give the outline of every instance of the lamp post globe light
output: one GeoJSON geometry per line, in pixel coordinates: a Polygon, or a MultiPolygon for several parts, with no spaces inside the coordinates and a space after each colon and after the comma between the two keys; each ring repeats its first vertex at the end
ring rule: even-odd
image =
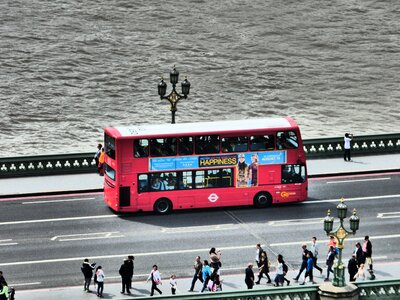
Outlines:
{"type": "Polygon", "coordinates": [[[182,95],[176,91],[176,85],[179,79],[179,73],[174,66],[172,71],[170,73],[170,81],[172,85],[172,89],[171,93],[167,96],[165,96],[167,88],[167,85],[162,77],[158,85],[158,93],[161,100],[165,99],[169,101],[171,106],[172,119],[171,123],[175,125],[175,114],[177,110],[177,105],[180,99],[186,99],[190,91],[190,82],[186,79],[182,81],[181,85],[182,91],[182,95]]]}
{"type": "Polygon", "coordinates": [[[324,219],[324,229],[328,236],[333,236],[337,239],[338,256],[338,260],[334,267],[334,278],[332,284],[337,287],[343,287],[346,285],[345,280],[345,268],[342,261],[342,251],[344,247],[344,241],[348,234],[355,234],[359,228],[359,224],[360,220],[356,213],[356,209],[354,209],[352,215],[349,219],[350,223],[350,231],[348,231],[344,228],[343,223],[344,220],[347,216],[347,206],[344,202],[344,198],[341,198],[340,202],[337,206],[337,215],[341,222],[334,232],[333,229],[334,218],[330,216],[330,211],[329,209],[327,215],[324,219]]]}

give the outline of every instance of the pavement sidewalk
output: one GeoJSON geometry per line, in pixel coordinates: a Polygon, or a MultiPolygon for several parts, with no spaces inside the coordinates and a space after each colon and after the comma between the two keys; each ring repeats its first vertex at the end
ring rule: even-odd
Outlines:
{"type": "MultiPolygon", "coordinates": [[[[103,187],[103,181],[104,177],[99,176],[94,173],[89,174],[62,175],[52,176],[22,177],[16,178],[0,179],[0,197],[31,195],[36,194],[59,193],[67,193],[89,191],[100,191],[103,187]]],[[[342,175],[368,172],[391,171],[400,171],[400,154],[384,154],[386,155],[362,156],[354,157],[352,162],[347,162],[340,158],[309,159],[307,162],[309,176],[313,176],[342,175]]]]}
{"type": "MultiPolygon", "coordinates": [[[[58,288],[19,291],[17,286],[16,299],[21,300],[34,300],[55,299],[59,300],[84,299],[97,299],[96,292],[92,282],[92,293],[87,293],[83,291],[83,277],[82,280],[82,286],[78,286],[58,288]]],[[[108,283],[112,280],[106,278],[103,293],[104,299],[139,299],[143,297],[149,297],[151,284],[142,280],[138,281],[134,279],[132,286],[131,295],[123,295],[120,293],[121,289],[121,283],[115,283],[115,278],[112,283],[108,283]]],[[[374,264],[376,280],[383,280],[387,279],[400,278],[400,262],[391,262],[387,263],[374,264]]],[[[221,277],[223,280],[223,291],[245,290],[247,288],[244,282],[244,274],[245,266],[243,266],[243,274],[223,275],[224,270],[221,268],[221,277]]],[[[187,291],[190,286],[192,278],[177,278],[178,284],[177,294],[191,294],[187,291]]],[[[163,284],[158,286],[165,295],[171,295],[169,280],[169,274],[162,274],[163,284]]],[[[294,282],[293,277],[297,275],[297,270],[290,270],[286,278],[290,280],[290,285],[299,285],[304,275],[304,271],[298,283],[294,282]]],[[[326,273],[325,267],[322,275],[315,270],[314,280],[319,284],[323,283],[326,273]]],[[[271,284],[266,284],[266,280],[262,279],[261,284],[254,286],[254,289],[265,289],[263,288],[277,289],[271,284]]],[[[201,286],[201,284],[198,280],[193,293],[198,293],[201,286]]],[[[270,274],[272,280],[274,279],[275,273],[273,270],[270,274]]],[[[365,280],[369,280],[369,275],[367,271],[365,280]]],[[[346,282],[348,282],[348,275],[346,271],[346,282]]],[[[306,285],[312,285],[307,280],[306,285]]],[[[81,276],[80,272],[77,272],[77,276],[81,276]]],[[[359,281],[363,281],[363,279],[356,279],[359,281]]],[[[347,260],[343,262],[347,265],[347,260]]],[[[331,279],[333,278],[333,274],[331,274],[331,279]]]]}

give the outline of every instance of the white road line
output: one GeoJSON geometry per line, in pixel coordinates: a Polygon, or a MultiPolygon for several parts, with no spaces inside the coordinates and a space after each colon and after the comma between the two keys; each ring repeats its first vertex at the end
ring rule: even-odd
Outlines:
{"type": "Polygon", "coordinates": [[[400,212],[390,212],[388,213],[378,213],[377,218],[387,219],[394,218],[400,218],[400,212]]]}
{"type": "Polygon", "coordinates": [[[59,242],[66,241],[87,240],[96,239],[115,238],[120,237],[124,237],[124,235],[121,235],[120,232],[103,232],[99,233],[89,233],[81,234],[67,235],[55,236],[50,240],[55,241],[61,241],[59,242]],[[115,235],[112,234],[117,234],[115,235]]]}
{"type": "Polygon", "coordinates": [[[96,199],[93,197],[91,198],[85,198],[69,199],[51,200],[36,201],[32,201],[22,202],[22,204],[42,204],[51,203],[66,202],[83,201],[87,201],[96,199]]]}
{"type": "MultiPolygon", "coordinates": [[[[271,247],[278,246],[284,246],[297,245],[308,244],[311,242],[309,241],[298,241],[296,242],[292,242],[274,243],[270,244],[271,247]]],[[[395,234],[391,235],[373,236],[370,236],[370,240],[386,239],[399,238],[400,238],[400,234],[395,234]]],[[[360,237],[356,237],[352,238],[346,238],[345,242],[346,241],[360,241],[360,237]]],[[[330,240],[319,240],[320,245],[328,242],[330,240]]]]}
{"type": "Polygon", "coordinates": [[[18,243],[14,242],[10,242],[13,240],[11,239],[7,239],[3,240],[0,240],[0,246],[7,246],[18,245],[18,243]]]}
{"type": "Polygon", "coordinates": [[[20,221],[0,222],[0,225],[10,225],[27,224],[36,223],[53,222],[68,221],[81,220],[94,219],[111,218],[115,218],[120,217],[117,215],[99,215],[95,216],[91,216],[73,217],[65,218],[45,219],[30,220],[20,221]]]}
{"type": "Polygon", "coordinates": [[[212,226],[208,225],[202,226],[179,227],[175,228],[163,228],[162,227],[161,232],[169,234],[184,233],[206,232],[222,230],[231,230],[235,228],[240,227],[236,224],[223,224],[221,225],[216,225],[212,226]]]}
{"type": "MultiPolygon", "coordinates": [[[[364,197],[348,198],[344,198],[345,202],[357,201],[372,200],[381,199],[400,198],[400,194],[396,194],[392,195],[388,195],[374,196],[364,197]]],[[[303,202],[299,202],[299,204],[310,204],[325,203],[336,202],[336,203],[340,200],[338,197],[337,199],[317,200],[308,200],[303,202]]]]}
{"type": "Polygon", "coordinates": [[[9,285],[14,287],[16,286],[20,286],[35,285],[39,285],[42,283],[40,282],[33,282],[29,283],[23,283],[11,284],[9,285]]]}
{"type": "Polygon", "coordinates": [[[321,223],[323,222],[323,218],[311,218],[309,219],[293,219],[289,220],[271,221],[267,222],[268,225],[273,226],[295,226],[311,224],[316,224],[321,223]]]}
{"type": "Polygon", "coordinates": [[[381,178],[372,178],[366,179],[348,180],[334,181],[330,181],[326,182],[326,184],[330,184],[347,183],[361,182],[370,181],[376,181],[391,180],[391,177],[383,177],[381,178]]]}

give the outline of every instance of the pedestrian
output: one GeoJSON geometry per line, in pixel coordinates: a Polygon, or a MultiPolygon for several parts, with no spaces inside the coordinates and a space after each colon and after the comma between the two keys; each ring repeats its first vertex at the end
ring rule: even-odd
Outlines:
{"type": "Polygon", "coordinates": [[[176,293],[177,286],[177,282],[175,274],[172,274],[170,278],[171,291],[172,295],[175,295],[176,293]]]}
{"type": "Polygon", "coordinates": [[[356,256],[357,264],[358,268],[362,265],[360,264],[365,264],[365,260],[364,251],[363,253],[361,245],[358,241],[355,246],[356,247],[354,251],[354,252],[356,256]]]}
{"type": "Polygon", "coordinates": [[[336,253],[336,246],[337,244],[336,239],[335,237],[331,235],[329,240],[327,244],[328,250],[329,251],[331,246],[333,246],[335,250],[336,253]]]}
{"type": "Polygon", "coordinates": [[[202,265],[200,256],[198,256],[195,258],[194,265],[194,272],[192,281],[190,289],[187,291],[192,292],[193,292],[195,284],[197,280],[200,280],[201,283],[203,283],[202,269],[202,265]]]}
{"type": "Polygon", "coordinates": [[[331,273],[333,273],[333,269],[332,268],[334,261],[336,253],[336,251],[333,246],[330,246],[330,248],[328,252],[326,261],[327,269],[327,273],[326,277],[324,281],[329,281],[330,272],[331,273]]]}
{"type": "Polygon", "coordinates": [[[261,255],[261,265],[259,268],[258,280],[257,280],[256,284],[260,284],[260,281],[264,274],[268,279],[267,284],[271,283],[271,280],[269,274],[269,262],[266,251],[263,251],[261,255]]]}
{"type": "Polygon", "coordinates": [[[257,267],[260,268],[261,266],[261,255],[263,251],[263,250],[260,243],[259,242],[256,246],[256,253],[255,260],[257,264],[257,267]]]}
{"type": "Polygon", "coordinates": [[[103,147],[101,150],[101,152],[99,157],[98,168],[98,172],[100,176],[103,176],[104,175],[104,171],[105,155],[105,151],[103,147]]]}
{"type": "Polygon", "coordinates": [[[157,286],[158,285],[162,285],[162,282],[160,273],[157,265],[153,265],[152,271],[151,272],[147,279],[147,283],[150,279],[152,283],[150,296],[152,296],[154,295],[154,291],[157,291],[161,296],[162,292],[157,286]]]}
{"type": "Polygon", "coordinates": [[[220,261],[221,256],[221,252],[220,250],[216,250],[216,248],[212,247],[209,252],[210,260],[210,267],[218,270],[222,265],[220,261]]]}
{"type": "Polygon", "coordinates": [[[207,260],[204,260],[203,263],[202,271],[203,281],[203,285],[201,291],[202,293],[207,288],[209,280],[210,280],[211,273],[211,269],[207,260]]]}
{"type": "Polygon", "coordinates": [[[99,297],[103,297],[104,281],[105,276],[103,270],[102,271],[102,266],[98,266],[96,269],[96,273],[95,274],[97,281],[97,296],[99,297]]]}
{"type": "Polygon", "coordinates": [[[96,153],[95,153],[94,157],[96,165],[96,167],[98,167],[100,154],[101,154],[102,144],[98,144],[96,153]]]}
{"type": "Polygon", "coordinates": [[[0,300],[8,300],[9,298],[9,291],[7,282],[4,280],[0,282],[1,289],[0,292],[0,300]]]}
{"type": "Polygon", "coordinates": [[[281,255],[282,256],[282,260],[283,274],[283,280],[287,283],[288,287],[290,284],[290,280],[287,279],[286,276],[288,272],[288,266],[283,259],[283,256],[281,255]]]}
{"type": "Polygon", "coordinates": [[[299,278],[302,273],[306,268],[307,266],[307,262],[308,258],[307,256],[308,252],[307,245],[303,244],[302,247],[302,261],[300,269],[296,277],[294,278],[293,278],[295,282],[298,282],[299,278]]]}
{"type": "Polygon", "coordinates": [[[352,256],[349,261],[348,264],[349,281],[352,282],[356,281],[355,280],[355,277],[358,271],[357,261],[356,259],[356,255],[354,254],[352,254],[352,256]]]}
{"type": "Polygon", "coordinates": [[[373,280],[375,279],[374,271],[373,270],[372,251],[372,244],[369,238],[369,236],[365,236],[363,245],[362,246],[363,253],[366,260],[366,264],[368,264],[368,270],[370,275],[371,275],[370,279],[373,280]]]}
{"type": "Polygon", "coordinates": [[[312,254],[309,250],[307,253],[307,263],[305,276],[304,277],[304,281],[299,285],[304,285],[306,281],[306,279],[308,276],[311,283],[316,284],[313,279],[313,267],[314,269],[313,263],[314,265],[313,260],[312,254]]]}
{"type": "Polygon", "coordinates": [[[129,255],[128,258],[128,270],[130,279],[129,280],[129,287],[131,290],[132,286],[132,280],[134,272],[134,257],[133,255],[129,255]]]}
{"type": "Polygon", "coordinates": [[[84,291],[89,292],[91,292],[89,288],[90,286],[91,280],[93,275],[93,271],[95,268],[96,263],[94,262],[91,264],[90,265],[89,259],[85,258],[81,268],[81,270],[84,276],[85,281],[84,282],[84,291]]]}
{"type": "Polygon", "coordinates": [[[278,254],[277,261],[276,271],[276,275],[274,281],[274,286],[278,287],[276,286],[282,285],[283,287],[284,280],[283,257],[281,254],[278,254]]]}
{"type": "Polygon", "coordinates": [[[122,291],[119,293],[124,294],[126,290],[127,295],[128,294],[131,294],[130,289],[130,280],[129,263],[128,259],[125,259],[119,270],[119,273],[121,277],[122,287],[122,291]]]}
{"type": "Polygon", "coordinates": [[[310,250],[313,256],[314,264],[314,268],[315,268],[320,271],[321,276],[323,272],[322,268],[321,268],[317,265],[317,261],[319,252],[319,246],[317,242],[317,238],[316,237],[312,237],[311,245],[310,250]]]}
{"type": "Polygon", "coordinates": [[[344,140],[344,160],[347,161],[351,161],[351,142],[353,138],[353,134],[345,133],[344,140]]]}
{"type": "Polygon", "coordinates": [[[251,263],[250,262],[245,270],[245,282],[247,286],[248,289],[253,289],[255,277],[254,276],[253,268],[253,264],[251,263]]]}

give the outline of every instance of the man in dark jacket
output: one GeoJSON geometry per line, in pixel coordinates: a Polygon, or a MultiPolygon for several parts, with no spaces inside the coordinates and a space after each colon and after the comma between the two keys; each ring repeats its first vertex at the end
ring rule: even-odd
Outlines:
{"type": "Polygon", "coordinates": [[[369,239],[369,236],[365,236],[364,242],[362,246],[363,253],[366,260],[366,262],[369,266],[369,268],[368,270],[371,276],[370,278],[371,280],[375,279],[375,276],[373,271],[372,252],[372,244],[369,239]]]}
{"type": "Polygon", "coordinates": [[[302,263],[298,274],[294,279],[296,283],[298,281],[301,274],[306,268],[307,266],[307,262],[308,258],[307,255],[309,251],[307,249],[307,245],[303,244],[302,247],[302,263]]]}
{"type": "Polygon", "coordinates": [[[125,289],[127,294],[131,294],[130,289],[130,284],[129,286],[130,280],[129,262],[128,259],[125,259],[119,270],[119,273],[121,277],[122,281],[122,289],[121,294],[125,294],[125,289]]]}
{"type": "Polygon", "coordinates": [[[247,268],[245,270],[245,282],[248,288],[248,289],[252,289],[254,285],[254,273],[252,269],[253,268],[253,264],[251,263],[249,263],[247,268]]]}
{"type": "Polygon", "coordinates": [[[128,258],[128,264],[129,278],[130,276],[129,283],[129,288],[132,288],[132,280],[134,272],[134,257],[133,255],[129,255],[128,258]]]}
{"type": "Polygon", "coordinates": [[[348,265],[348,271],[350,279],[348,280],[351,282],[355,282],[355,278],[354,278],[358,271],[358,264],[356,259],[356,255],[354,254],[353,254],[351,259],[349,260],[348,265]]]}
{"type": "Polygon", "coordinates": [[[89,292],[90,292],[89,287],[90,287],[91,279],[93,275],[93,269],[94,269],[96,264],[95,262],[91,264],[89,263],[89,259],[85,258],[83,263],[81,269],[85,279],[84,286],[84,291],[89,292]]]}

